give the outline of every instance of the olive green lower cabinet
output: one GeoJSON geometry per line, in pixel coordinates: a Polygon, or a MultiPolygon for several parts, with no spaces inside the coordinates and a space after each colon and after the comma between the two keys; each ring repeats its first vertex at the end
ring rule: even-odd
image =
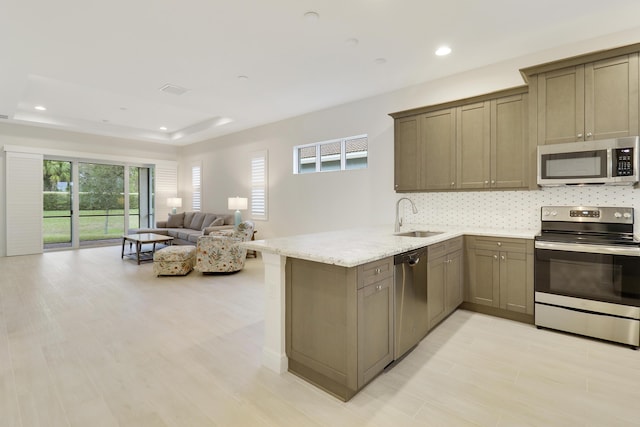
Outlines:
{"type": "Polygon", "coordinates": [[[504,238],[499,238],[479,236],[466,236],[467,286],[465,298],[465,308],[522,321],[529,323],[533,323],[534,292],[533,287],[533,266],[534,262],[533,251],[533,241],[528,239],[504,238]]]}
{"type": "Polygon", "coordinates": [[[394,321],[393,292],[393,257],[350,268],[287,257],[286,266],[286,308],[285,313],[286,343],[289,371],[303,378],[344,401],[348,400],[377,375],[393,360],[394,321]]]}
{"type": "Polygon", "coordinates": [[[460,237],[432,245],[428,247],[427,298],[429,325],[429,331],[433,328],[461,305],[464,299],[463,284],[463,238],[460,237]]]}

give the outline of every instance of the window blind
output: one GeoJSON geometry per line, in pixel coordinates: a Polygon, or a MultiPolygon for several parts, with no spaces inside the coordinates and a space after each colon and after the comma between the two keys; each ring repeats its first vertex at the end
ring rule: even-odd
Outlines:
{"type": "Polygon", "coordinates": [[[201,167],[198,163],[198,165],[193,165],[191,169],[192,171],[192,211],[201,211],[201,167]]]}
{"type": "Polygon", "coordinates": [[[176,197],[178,185],[177,174],[177,164],[156,164],[154,169],[155,189],[155,195],[154,199],[155,209],[155,220],[166,220],[171,210],[167,205],[167,199],[171,197],[176,197]]]}
{"type": "Polygon", "coordinates": [[[250,166],[251,170],[251,213],[252,219],[261,220],[268,220],[268,183],[267,179],[268,175],[268,157],[266,149],[265,151],[256,152],[251,155],[251,162],[250,166]]]}
{"type": "Polygon", "coordinates": [[[6,189],[6,256],[37,254],[43,252],[43,227],[42,223],[43,201],[43,156],[39,154],[12,152],[6,152],[6,173],[5,177],[6,189]]]}

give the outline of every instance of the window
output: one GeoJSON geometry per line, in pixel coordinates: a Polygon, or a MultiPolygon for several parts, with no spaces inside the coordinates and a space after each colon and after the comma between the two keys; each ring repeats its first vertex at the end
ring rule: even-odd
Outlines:
{"type": "Polygon", "coordinates": [[[252,154],[251,159],[251,213],[252,219],[261,220],[267,220],[268,218],[267,212],[268,200],[268,158],[267,151],[260,151],[252,154]]]}
{"type": "Polygon", "coordinates": [[[201,164],[193,164],[191,169],[192,185],[192,211],[201,211],[201,164]]]}
{"type": "Polygon", "coordinates": [[[307,173],[359,169],[366,168],[368,164],[368,138],[367,134],[340,139],[299,146],[294,147],[294,174],[303,174],[307,173]]]}

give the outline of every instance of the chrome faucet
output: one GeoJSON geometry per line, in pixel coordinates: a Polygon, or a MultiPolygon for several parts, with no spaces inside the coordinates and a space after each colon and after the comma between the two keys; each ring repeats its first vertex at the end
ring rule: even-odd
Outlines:
{"type": "Polygon", "coordinates": [[[412,211],[415,214],[419,213],[418,212],[417,208],[412,200],[406,197],[403,197],[398,200],[396,204],[395,219],[395,232],[399,232],[402,225],[402,218],[399,217],[399,207],[400,203],[402,200],[406,200],[410,202],[411,203],[412,211]]]}

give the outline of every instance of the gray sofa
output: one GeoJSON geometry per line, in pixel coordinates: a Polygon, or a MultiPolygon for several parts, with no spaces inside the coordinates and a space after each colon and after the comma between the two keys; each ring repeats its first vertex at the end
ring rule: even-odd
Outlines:
{"type": "Polygon", "coordinates": [[[173,244],[188,245],[196,245],[198,237],[208,234],[215,231],[234,228],[234,218],[233,214],[222,214],[198,212],[182,212],[184,213],[170,214],[167,220],[163,221],[156,221],[156,228],[145,228],[129,229],[129,234],[146,232],[167,235],[174,238],[173,244]]]}

